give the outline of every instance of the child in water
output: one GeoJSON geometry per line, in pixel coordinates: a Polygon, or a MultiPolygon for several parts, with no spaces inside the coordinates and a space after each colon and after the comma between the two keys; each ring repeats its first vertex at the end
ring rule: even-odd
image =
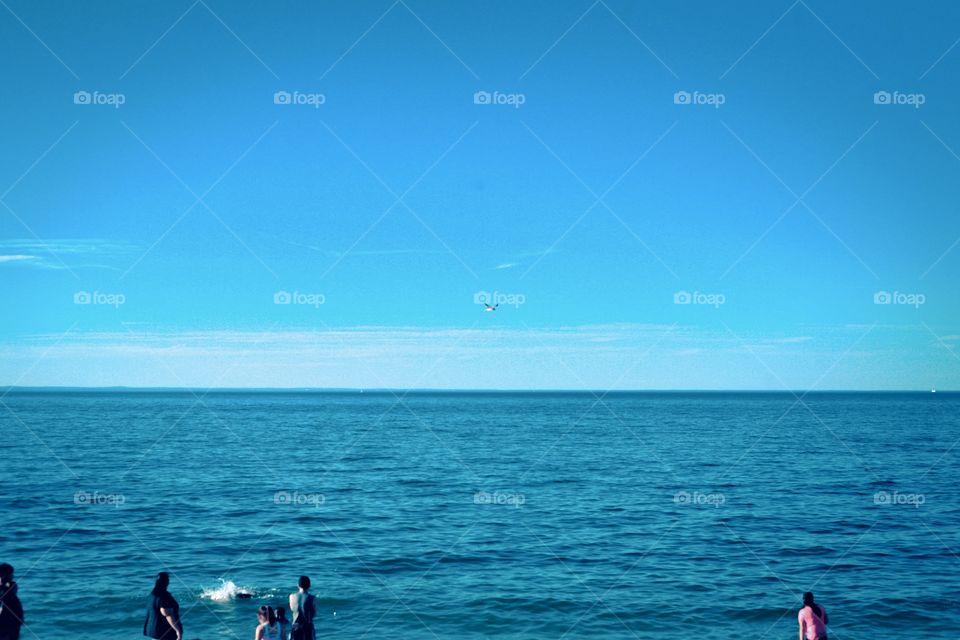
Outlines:
{"type": "Polygon", "coordinates": [[[276,616],[272,607],[265,605],[259,608],[257,616],[258,618],[258,625],[255,634],[255,640],[283,640],[281,633],[281,627],[278,623],[276,616]]]}
{"type": "Polygon", "coordinates": [[[285,609],[282,607],[277,607],[275,610],[277,621],[281,629],[281,636],[282,640],[288,640],[289,636],[289,620],[285,616],[285,609]]]}

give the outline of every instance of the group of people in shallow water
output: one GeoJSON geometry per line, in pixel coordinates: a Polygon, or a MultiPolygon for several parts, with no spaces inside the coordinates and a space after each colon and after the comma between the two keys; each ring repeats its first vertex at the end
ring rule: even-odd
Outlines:
{"type": "MultiPolygon", "coordinates": [[[[292,625],[285,617],[283,607],[261,606],[257,612],[258,623],[255,632],[254,640],[316,640],[314,621],[316,610],[314,597],[309,591],[311,584],[309,577],[301,576],[298,582],[298,591],[290,594],[289,604],[293,620],[292,625]]],[[[169,575],[162,571],[157,578],[148,607],[143,635],[160,640],[183,640],[183,627],[179,617],[178,604],[168,590],[169,575]]],[[[815,602],[813,592],[805,592],[803,596],[803,605],[798,613],[799,640],[827,640],[827,613],[822,606],[815,602]]],[[[1,635],[0,640],[5,640],[1,635]]]]}
{"type": "MultiPolygon", "coordinates": [[[[261,606],[258,610],[254,640],[316,640],[316,633],[314,623],[316,612],[315,596],[309,592],[311,585],[309,577],[301,576],[298,581],[298,590],[290,594],[288,602],[293,622],[286,620],[284,607],[261,606]]],[[[148,604],[143,634],[156,640],[184,640],[184,632],[178,604],[169,591],[170,578],[168,572],[161,572],[157,576],[148,604]]],[[[21,627],[25,624],[23,608],[17,595],[17,584],[14,579],[14,568],[9,564],[3,562],[0,566],[0,640],[19,640],[21,627]]],[[[805,592],[803,596],[803,605],[798,613],[799,640],[827,640],[828,616],[823,606],[815,602],[813,592],[805,592]]]]}
{"type": "MultiPolygon", "coordinates": [[[[298,581],[298,590],[290,594],[288,602],[292,618],[292,624],[285,616],[284,607],[260,606],[257,612],[257,625],[255,631],[255,640],[315,640],[316,636],[314,621],[316,611],[315,596],[309,593],[311,582],[308,576],[301,576],[298,581]]],[[[158,575],[148,603],[143,635],[158,640],[183,640],[183,626],[179,611],[179,605],[169,591],[169,574],[161,571],[158,575]]]]}

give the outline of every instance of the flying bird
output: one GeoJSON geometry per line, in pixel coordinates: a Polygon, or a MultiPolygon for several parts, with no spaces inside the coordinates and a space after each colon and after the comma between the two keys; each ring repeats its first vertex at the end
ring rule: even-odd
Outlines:
{"type": "Polygon", "coordinates": [[[498,304],[492,306],[487,303],[484,303],[485,307],[485,312],[491,312],[496,311],[498,306],[499,306],[499,302],[498,304]]]}

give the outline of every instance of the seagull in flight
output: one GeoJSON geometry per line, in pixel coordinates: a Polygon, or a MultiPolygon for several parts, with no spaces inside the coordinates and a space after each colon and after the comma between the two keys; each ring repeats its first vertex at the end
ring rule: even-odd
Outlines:
{"type": "Polygon", "coordinates": [[[499,302],[498,304],[492,306],[487,303],[484,303],[485,307],[484,311],[487,312],[491,312],[496,311],[498,306],[499,306],[499,302]]]}

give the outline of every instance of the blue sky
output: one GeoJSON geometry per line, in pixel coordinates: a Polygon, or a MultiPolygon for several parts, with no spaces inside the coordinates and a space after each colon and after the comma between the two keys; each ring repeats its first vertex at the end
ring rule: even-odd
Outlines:
{"type": "Polygon", "coordinates": [[[2,154],[0,164],[0,384],[49,385],[540,388],[960,389],[959,215],[960,87],[960,7],[944,1],[911,8],[895,2],[485,2],[361,1],[345,3],[105,2],[91,5],[5,0],[0,8],[2,154]],[[503,301],[495,313],[483,312],[482,291],[503,301]]]}

